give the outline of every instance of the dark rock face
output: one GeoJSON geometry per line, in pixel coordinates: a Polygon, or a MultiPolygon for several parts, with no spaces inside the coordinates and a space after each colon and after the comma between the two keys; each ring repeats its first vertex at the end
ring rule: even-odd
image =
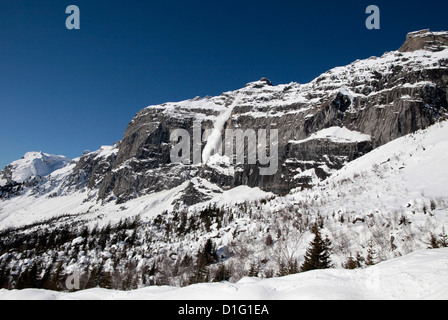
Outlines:
{"type": "Polygon", "coordinates": [[[11,182],[13,183],[8,183],[8,184],[4,186],[0,186],[0,199],[4,200],[19,195],[23,189],[23,184],[21,183],[11,182]]]}
{"type": "Polygon", "coordinates": [[[196,176],[200,170],[199,166],[175,164],[171,163],[170,155],[172,146],[170,139],[171,132],[176,129],[184,129],[190,132],[193,138],[193,129],[194,114],[185,114],[185,118],[162,114],[163,109],[157,108],[153,109],[149,108],[140,112],[129,125],[125,133],[116,158],[111,169],[106,174],[99,192],[100,199],[106,199],[110,196],[117,197],[119,203],[124,202],[144,194],[173,188],[196,176]]]}

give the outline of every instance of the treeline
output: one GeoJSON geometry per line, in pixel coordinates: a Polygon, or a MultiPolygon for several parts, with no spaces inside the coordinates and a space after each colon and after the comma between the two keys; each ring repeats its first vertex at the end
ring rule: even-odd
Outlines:
{"type": "Polygon", "coordinates": [[[216,245],[212,239],[207,240],[196,252],[183,252],[175,253],[160,248],[164,243],[176,238],[181,239],[190,233],[199,234],[210,231],[212,227],[219,228],[233,220],[233,214],[215,206],[210,206],[189,217],[185,212],[165,213],[158,216],[150,223],[143,223],[140,218],[125,219],[114,225],[109,224],[101,228],[97,226],[90,228],[83,226],[77,227],[67,224],[52,228],[40,223],[29,228],[9,229],[0,233],[0,288],[13,289],[38,288],[59,291],[67,291],[66,280],[76,272],[79,277],[80,289],[86,289],[99,287],[120,290],[132,290],[142,286],[161,285],[183,286],[205,282],[229,280],[233,272],[224,266],[223,257],[218,257],[216,245]]]}
{"type": "MultiPolygon", "coordinates": [[[[83,288],[91,288],[96,287],[113,288],[126,290],[136,288],[138,279],[137,264],[145,254],[136,241],[138,232],[142,225],[138,217],[131,219],[126,219],[113,226],[109,225],[101,228],[97,226],[90,229],[85,226],[77,229],[67,224],[56,228],[48,228],[38,229],[32,232],[9,230],[0,234],[0,288],[12,289],[39,288],[53,290],[66,290],[65,281],[71,275],[73,267],[79,268],[83,288]]],[[[144,272],[152,272],[145,268],[144,272]]]]}
{"type": "MultiPolygon", "coordinates": [[[[387,220],[376,218],[359,219],[355,213],[346,216],[341,213],[331,215],[309,214],[304,204],[288,205],[281,207],[270,207],[270,198],[258,202],[244,203],[229,207],[212,205],[198,210],[181,209],[170,213],[165,212],[149,221],[143,221],[138,217],[125,219],[114,225],[88,227],[84,225],[64,224],[70,217],[55,220],[48,224],[39,223],[27,228],[10,229],[0,232],[0,288],[12,289],[39,288],[60,291],[67,291],[66,280],[76,272],[81,290],[97,287],[120,290],[131,290],[141,287],[154,285],[185,286],[203,282],[237,281],[245,276],[266,278],[334,267],[332,257],[336,257],[342,267],[347,269],[362,268],[384,260],[380,250],[395,252],[398,241],[402,244],[407,242],[391,236],[392,226],[409,229],[414,225],[404,216],[396,215],[387,220]],[[355,246],[348,229],[340,230],[339,226],[364,224],[365,230],[371,234],[371,241],[355,246]],[[338,233],[330,231],[333,225],[338,225],[338,233]],[[307,237],[312,235],[314,239],[308,243],[307,237]]],[[[448,235],[444,232],[431,234],[430,248],[447,247],[448,235]]]]}

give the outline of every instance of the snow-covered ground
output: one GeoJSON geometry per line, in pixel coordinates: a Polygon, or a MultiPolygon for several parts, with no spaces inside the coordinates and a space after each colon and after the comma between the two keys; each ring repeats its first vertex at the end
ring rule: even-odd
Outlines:
{"type": "Polygon", "coordinates": [[[316,139],[322,139],[329,140],[333,142],[355,142],[370,141],[371,139],[370,135],[363,134],[359,132],[349,130],[344,127],[329,127],[331,128],[324,129],[318,132],[313,134],[308,138],[303,140],[297,141],[290,141],[290,143],[300,144],[309,141],[316,139]]]}
{"type": "Polygon", "coordinates": [[[440,249],[419,251],[406,256],[384,262],[365,269],[349,270],[335,269],[319,270],[278,278],[265,279],[251,278],[244,278],[237,283],[230,282],[198,284],[183,288],[167,287],[148,287],[128,292],[100,289],[93,289],[71,293],[64,293],[33,289],[18,291],[0,290],[0,300],[115,300],[268,300],[308,300],[312,299],[333,300],[437,300],[448,300],[448,249],[440,249]]]}

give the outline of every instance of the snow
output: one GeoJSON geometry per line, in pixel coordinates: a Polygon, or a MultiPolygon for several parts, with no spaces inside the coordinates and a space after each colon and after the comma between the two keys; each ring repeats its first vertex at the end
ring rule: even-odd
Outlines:
{"type": "Polygon", "coordinates": [[[332,127],[325,129],[321,130],[313,134],[307,139],[296,141],[292,140],[288,142],[295,144],[299,144],[313,140],[318,139],[323,139],[333,141],[331,142],[348,143],[370,141],[371,139],[370,135],[364,134],[356,131],[352,131],[344,127],[340,127],[334,126],[336,127],[332,127]]]}
{"type": "Polygon", "coordinates": [[[192,117],[200,121],[204,121],[208,120],[215,121],[218,113],[226,112],[225,101],[223,101],[223,97],[212,97],[198,98],[177,102],[170,102],[159,105],[155,105],[149,106],[143,110],[139,115],[144,115],[147,110],[159,109],[164,114],[168,115],[169,117],[182,119],[185,118],[192,117]]]}
{"type": "Polygon", "coordinates": [[[226,122],[228,121],[231,115],[233,110],[241,100],[240,95],[237,95],[231,105],[223,112],[219,115],[214,123],[214,127],[210,135],[207,140],[207,142],[203,150],[202,157],[203,162],[205,165],[213,154],[212,153],[213,149],[216,152],[222,143],[222,132],[226,122]]]}
{"type": "Polygon", "coordinates": [[[12,167],[12,180],[17,182],[22,183],[26,181],[30,178],[34,176],[46,176],[57,170],[62,168],[69,164],[71,160],[63,156],[54,155],[50,155],[45,153],[39,152],[29,152],[21,159],[13,162],[9,165],[12,167]]]}
{"type": "Polygon", "coordinates": [[[227,282],[198,284],[183,288],[171,287],[147,287],[128,292],[100,289],[92,289],[70,293],[64,293],[30,289],[19,291],[0,290],[0,300],[444,300],[448,299],[448,248],[432,250],[421,250],[400,258],[393,259],[365,269],[350,270],[334,269],[319,270],[296,274],[280,278],[263,279],[253,278],[243,278],[237,283],[231,283],[227,282]]]}
{"type": "Polygon", "coordinates": [[[272,193],[264,191],[259,188],[253,188],[246,186],[242,185],[226,191],[219,195],[214,197],[209,203],[215,203],[219,206],[224,205],[233,205],[239,203],[243,203],[247,201],[253,201],[274,196],[272,193]]]}
{"type": "MultiPolygon", "coordinates": [[[[91,198],[95,198],[95,192],[87,192],[84,190],[80,190],[72,192],[64,192],[57,197],[35,197],[29,192],[11,199],[5,200],[0,202],[0,230],[12,227],[17,227],[24,226],[58,217],[69,215],[74,219],[90,219],[92,226],[96,224],[105,225],[110,222],[117,223],[123,218],[132,217],[139,215],[143,218],[150,218],[158,215],[167,210],[172,210],[174,201],[180,196],[180,192],[187,187],[188,181],[175,188],[155,193],[132,200],[123,205],[119,206],[112,202],[104,204],[94,201],[86,201],[91,198]]],[[[57,174],[57,179],[63,180],[65,174],[71,173],[69,169],[64,173],[65,168],[60,171],[54,173],[53,175],[57,174]]]]}
{"type": "MultiPolygon", "coordinates": [[[[318,183],[310,190],[296,189],[283,199],[287,203],[297,203],[299,212],[308,212],[310,204],[313,208],[308,215],[325,217],[325,224],[334,244],[344,249],[334,259],[343,262],[349,254],[366,248],[374,238],[378,258],[382,261],[423,249],[427,247],[430,233],[438,234],[448,226],[448,196],[446,187],[448,174],[446,164],[448,160],[448,122],[445,121],[388,143],[353,161],[348,163],[340,170],[335,172],[327,179],[318,183]],[[402,225],[399,218],[405,218],[407,223],[402,225]],[[339,223],[340,218],[350,223],[339,223]],[[430,209],[434,203],[434,210],[430,209]],[[393,242],[394,249],[390,248],[393,242]]],[[[281,211],[280,200],[269,204],[278,203],[276,210],[281,211]]],[[[306,250],[306,243],[299,251],[306,250]]]]}
{"type": "Polygon", "coordinates": [[[94,153],[95,157],[102,158],[107,158],[113,155],[114,155],[118,154],[119,148],[116,146],[102,146],[100,149],[92,153],[93,155],[94,153]]]}
{"type": "MultiPolygon", "coordinates": [[[[448,160],[448,122],[445,121],[434,125],[425,130],[419,131],[413,134],[402,137],[376,149],[364,156],[350,163],[335,174],[329,181],[334,182],[340,181],[351,178],[356,174],[368,174],[366,170],[371,170],[369,174],[376,175],[376,171],[380,171],[384,169],[384,174],[381,175],[382,185],[388,180],[391,183],[404,185],[400,190],[406,189],[407,193],[411,193],[417,197],[423,192],[426,196],[437,197],[447,197],[446,191],[447,175],[446,164],[448,160]],[[384,167],[388,165],[388,170],[384,167]],[[371,168],[378,168],[375,170],[371,168]]],[[[379,180],[372,177],[369,184],[373,186],[375,180],[379,180]]]]}
{"type": "Polygon", "coordinates": [[[223,175],[230,176],[234,176],[235,173],[235,169],[231,160],[228,156],[220,156],[219,154],[215,154],[211,156],[210,157],[207,163],[207,166],[212,168],[214,170],[223,175]]]}

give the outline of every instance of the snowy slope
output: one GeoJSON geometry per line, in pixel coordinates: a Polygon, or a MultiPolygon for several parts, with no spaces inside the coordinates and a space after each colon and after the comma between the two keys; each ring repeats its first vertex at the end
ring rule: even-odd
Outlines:
{"type": "Polygon", "coordinates": [[[308,138],[303,140],[297,141],[292,140],[290,143],[298,144],[302,143],[316,139],[321,139],[328,140],[334,142],[355,142],[370,141],[371,137],[368,135],[360,133],[361,132],[352,131],[344,127],[331,127],[319,131],[313,134],[308,138]]]}
{"type": "MultiPolygon", "coordinates": [[[[448,174],[446,164],[448,160],[448,122],[441,122],[427,129],[391,142],[348,164],[328,179],[310,190],[298,190],[284,197],[277,197],[264,206],[253,208],[261,216],[265,215],[266,224],[271,223],[270,216],[275,219],[275,212],[284,211],[284,207],[294,207],[296,212],[308,214],[312,220],[316,214],[329,217],[328,227],[338,232],[357,233],[360,238],[356,242],[366,243],[370,230],[364,233],[365,224],[348,225],[348,229],[341,227],[337,219],[344,218],[368,220],[368,216],[375,215],[371,220],[392,220],[403,215],[415,223],[409,229],[435,224],[440,230],[444,225],[448,227],[448,197],[446,186],[448,174]],[[424,208],[430,212],[431,200],[437,204],[437,209],[432,211],[430,216],[424,214],[424,208]],[[302,203],[308,208],[302,209],[302,203]]],[[[87,220],[104,225],[110,222],[115,223],[124,218],[140,215],[145,220],[150,220],[165,211],[171,211],[187,186],[188,182],[174,189],[160,192],[141,197],[120,205],[110,202],[104,204],[95,200],[95,192],[84,189],[61,193],[59,197],[43,196],[36,196],[31,188],[25,194],[0,202],[0,230],[10,227],[19,227],[61,216],[68,215],[79,216],[75,219],[87,220]]],[[[273,197],[271,193],[264,192],[259,189],[242,186],[225,191],[203,179],[193,179],[195,183],[206,192],[215,191],[210,193],[212,197],[207,201],[188,208],[192,213],[210,204],[237,208],[236,203],[252,202],[273,197]]],[[[63,182],[76,164],[74,163],[52,173],[50,180],[41,187],[56,193],[63,188],[63,182]]],[[[342,130],[334,130],[330,128],[322,137],[328,137],[327,133],[344,133],[340,138],[350,138],[358,134],[342,130]]],[[[415,239],[417,249],[424,248],[426,239],[415,239]]],[[[406,249],[404,253],[409,253],[412,249],[406,249]]],[[[304,241],[304,250],[308,241],[304,241]]]]}
{"type": "MultiPolygon", "coordinates": [[[[0,230],[17,227],[21,227],[63,216],[70,215],[73,219],[92,220],[91,225],[97,224],[102,225],[109,223],[117,223],[122,219],[133,217],[138,215],[145,219],[151,219],[165,211],[173,211],[174,203],[179,199],[189,182],[186,182],[176,188],[146,195],[130,201],[123,205],[117,205],[112,202],[103,204],[94,200],[96,193],[85,189],[62,193],[58,197],[46,196],[33,197],[33,189],[24,194],[10,199],[0,201],[0,230]]],[[[193,182],[201,185],[206,193],[212,190],[220,190],[210,200],[193,207],[201,207],[209,204],[228,205],[265,198],[274,195],[254,187],[240,186],[230,190],[224,191],[215,185],[203,179],[194,179],[193,182]]],[[[75,163],[64,168],[53,172],[50,180],[42,188],[52,189],[52,193],[58,193],[66,176],[70,174],[75,163]]]]}
{"type": "Polygon", "coordinates": [[[448,179],[446,164],[448,160],[448,123],[445,121],[434,125],[426,130],[422,130],[410,135],[397,139],[386,145],[385,145],[354,161],[342,169],[328,180],[331,182],[340,182],[345,179],[352,179],[354,175],[358,174],[369,175],[368,181],[370,181],[369,186],[375,186],[373,182],[379,178],[390,183],[402,184],[402,188],[398,189],[411,196],[417,197],[422,194],[428,197],[444,197],[448,196],[446,186],[448,179]]]}
{"type": "MultiPolygon", "coordinates": [[[[311,193],[320,194],[320,198],[331,198],[328,210],[332,211],[341,207],[346,211],[351,211],[370,213],[382,209],[389,212],[401,209],[416,210],[415,206],[423,205],[433,199],[442,201],[448,199],[448,193],[446,187],[448,180],[448,170],[446,166],[448,159],[448,122],[438,123],[429,128],[395,140],[374,150],[366,155],[348,164],[314,189],[311,193]]],[[[295,194],[299,199],[305,195],[299,192],[295,194]]]]}
{"type": "Polygon", "coordinates": [[[14,291],[0,290],[0,300],[128,300],[132,299],[145,300],[303,300],[313,299],[332,300],[336,299],[353,300],[444,300],[448,299],[448,249],[418,251],[407,256],[391,260],[366,269],[358,270],[320,270],[279,278],[266,279],[250,278],[244,278],[235,284],[226,282],[210,284],[199,284],[183,288],[166,287],[149,287],[127,292],[99,289],[93,289],[71,293],[59,293],[42,290],[32,290],[14,291]]]}

